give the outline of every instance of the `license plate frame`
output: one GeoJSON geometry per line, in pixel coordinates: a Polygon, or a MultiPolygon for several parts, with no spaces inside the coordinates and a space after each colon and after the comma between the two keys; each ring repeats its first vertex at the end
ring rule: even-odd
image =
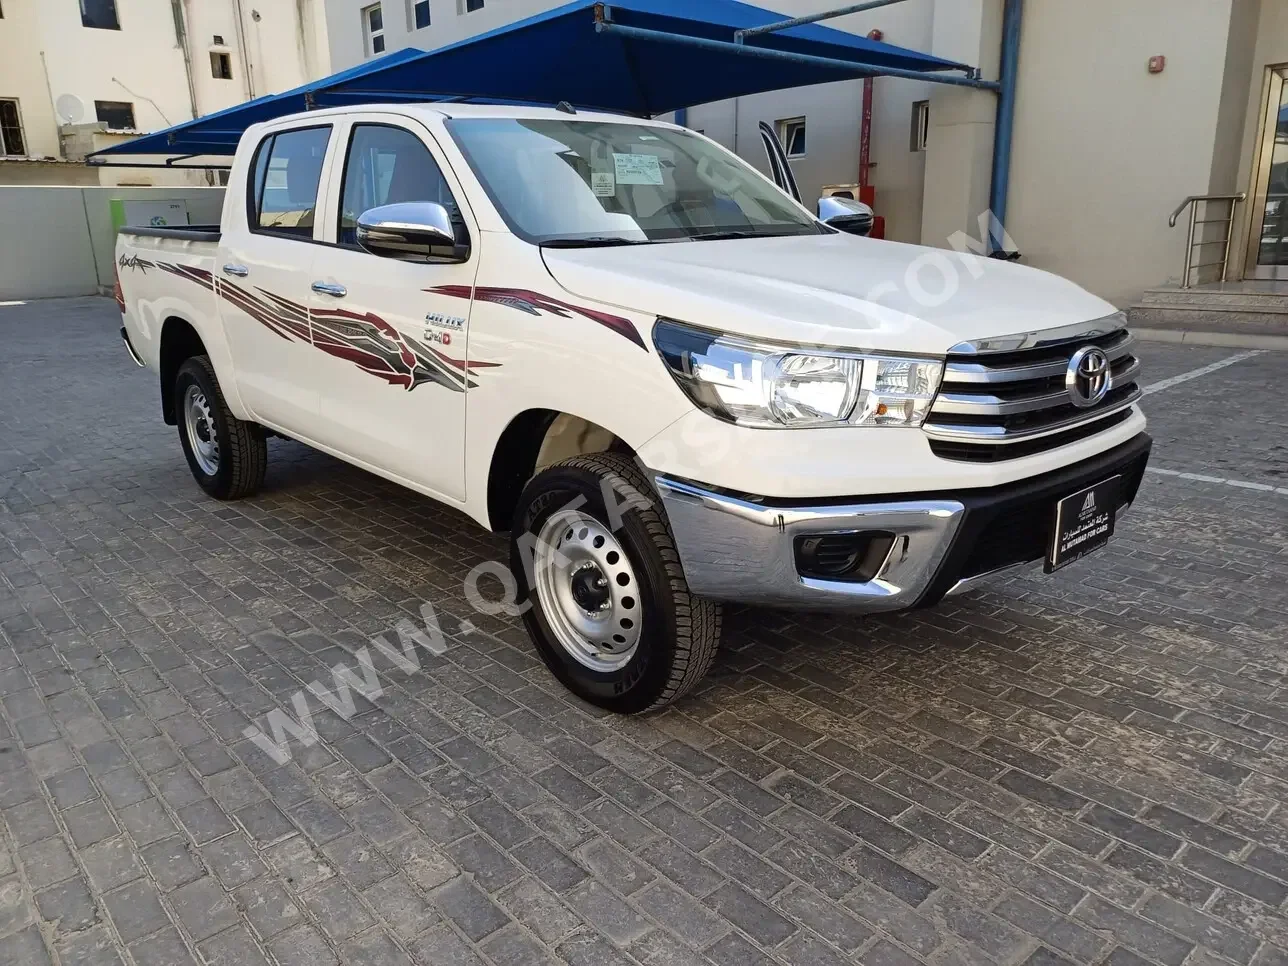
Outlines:
{"type": "Polygon", "coordinates": [[[1044,573],[1053,573],[1086,556],[1104,548],[1112,538],[1123,476],[1119,474],[1107,478],[1057,500],[1054,509],[1052,528],[1044,568],[1044,573]]]}

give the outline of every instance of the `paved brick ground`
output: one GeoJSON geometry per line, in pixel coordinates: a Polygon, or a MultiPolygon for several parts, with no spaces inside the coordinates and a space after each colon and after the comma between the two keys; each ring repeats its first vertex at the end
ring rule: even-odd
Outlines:
{"type": "MultiPolygon", "coordinates": [[[[114,306],[96,299],[0,308],[0,964],[190,963],[646,964],[1058,964],[1288,965],[1288,551],[1288,496],[1153,473],[1111,550],[1052,579],[1026,576],[931,611],[873,621],[742,610],[730,616],[727,648],[705,690],[681,706],[645,721],[604,718],[569,699],[534,659],[518,626],[475,616],[460,598],[462,575],[503,548],[458,515],[292,443],[274,443],[270,485],[262,497],[230,507],[205,499],[190,480],[172,430],[160,424],[152,377],[133,368],[116,343],[114,306]],[[280,768],[242,736],[244,728],[403,616],[429,597],[455,645],[418,675],[385,674],[386,695],[350,722],[315,711],[321,741],[280,768]]],[[[1162,467],[1274,484],[1283,467],[1286,356],[1270,354],[1151,397],[1162,467]]],[[[1224,351],[1155,346],[1149,354],[1158,379],[1229,355],[1224,351]]]]}

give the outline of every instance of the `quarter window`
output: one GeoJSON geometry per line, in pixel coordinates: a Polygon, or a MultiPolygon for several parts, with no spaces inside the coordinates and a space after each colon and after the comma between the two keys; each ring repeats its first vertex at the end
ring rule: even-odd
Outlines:
{"type": "Polygon", "coordinates": [[[385,51],[385,42],[382,9],[380,4],[375,4],[362,9],[362,16],[368,56],[378,55],[385,51]]]}
{"type": "Polygon", "coordinates": [[[0,99],[0,155],[25,155],[26,151],[17,101],[10,99],[0,99]]]}
{"type": "Polygon", "coordinates": [[[434,158],[421,140],[405,129],[386,125],[361,124],[354,126],[344,173],[338,237],[340,245],[355,246],[357,219],[364,211],[384,205],[407,202],[437,202],[447,208],[459,233],[464,226],[450,191],[434,158]]]}
{"type": "Polygon", "coordinates": [[[81,17],[83,26],[88,28],[111,29],[120,30],[115,0],[80,0],[81,17]]]}
{"type": "Polygon", "coordinates": [[[306,239],[312,239],[319,184],[331,131],[330,126],[289,131],[269,136],[260,145],[254,166],[251,199],[250,222],[254,230],[306,239]]]}

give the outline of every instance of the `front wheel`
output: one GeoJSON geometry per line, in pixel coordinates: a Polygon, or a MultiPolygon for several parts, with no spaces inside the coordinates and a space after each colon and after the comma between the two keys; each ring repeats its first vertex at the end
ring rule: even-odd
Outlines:
{"type": "Polygon", "coordinates": [[[667,522],[658,509],[652,489],[631,459],[617,454],[602,453],[568,459],[543,470],[529,482],[520,499],[512,529],[512,570],[526,608],[523,619],[546,665],[570,690],[589,702],[618,713],[639,713],[664,706],[684,695],[702,679],[716,656],[722,615],[718,604],[690,595],[667,522]]]}
{"type": "Polygon", "coordinates": [[[236,500],[251,495],[259,489],[265,477],[267,462],[267,445],[263,429],[257,424],[237,419],[227,405],[208,356],[189,357],[178,369],[174,390],[181,444],[194,478],[208,494],[222,500],[236,500]]]}

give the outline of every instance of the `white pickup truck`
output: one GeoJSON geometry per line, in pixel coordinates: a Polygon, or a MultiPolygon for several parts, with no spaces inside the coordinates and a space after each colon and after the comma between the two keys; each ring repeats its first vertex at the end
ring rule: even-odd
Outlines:
{"type": "Polygon", "coordinates": [[[1102,546],[1137,491],[1149,453],[1133,342],[1114,306],[1051,274],[974,255],[872,240],[836,231],[716,142],[673,124],[557,109],[406,104],[313,111],[250,127],[234,157],[220,227],[122,230],[118,243],[118,296],[130,355],[159,374],[162,408],[201,487],[220,500],[250,496],[264,480],[269,434],[293,438],[464,511],[484,527],[510,533],[516,607],[548,667],[580,697],[621,713],[641,712],[674,700],[699,682],[716,654],[723,601],[872,612],[927,606],[1005,568],[1040,562],[1049,572],[1102,546]]]}

